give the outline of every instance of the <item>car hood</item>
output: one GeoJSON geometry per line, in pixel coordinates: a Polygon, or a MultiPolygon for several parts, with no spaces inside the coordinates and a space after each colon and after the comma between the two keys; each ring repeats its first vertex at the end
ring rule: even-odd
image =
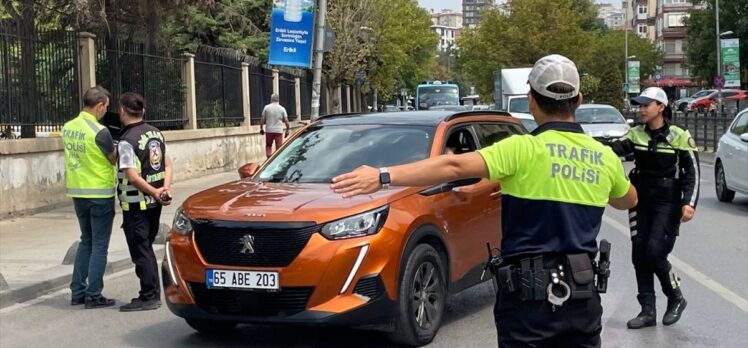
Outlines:
{"type": "Polygon", "coordinates": [[[611,138],[615,138],[623,136],[630,128],[627,124],[615,123],[597,123],[595,124],[581,124],[581,125],[585,133],[593,137],[611,138]]]}
{"type": "Polygon", "coordinates": [[[687,103],[692,101],[696,99],[692,97],[686,97],[676,100],[677,105],[678,104],[683,103],[687,103]]]}
{"type": "Polygon", "coordinates": [[[287,222],[312,221],[318,224],[361,213],[387,204],[407,194],[408,188],[396,188],[369,195],[362,195],[347,199],[331,190],[329,184],[294,184],[253,182],[246,179],[219,186],[197,193],[187,199],[182,207],[186,214],[192,219],[238,221],[287,222]]]}

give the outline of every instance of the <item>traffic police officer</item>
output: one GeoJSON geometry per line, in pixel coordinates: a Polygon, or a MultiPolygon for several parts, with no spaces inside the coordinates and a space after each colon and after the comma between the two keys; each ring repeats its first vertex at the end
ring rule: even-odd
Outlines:
{"type": "Polygon", "coordinates": [[[81,236],[76,255],[70,288],[72,293],[71,305],[85,304],[86,309],[113,306],[116,302],[101,295],[103,287],[103,277],[107,262],[107,256],[114,216],[115,173],[113,165],[116,157],[113,140],[110,132],[98,122],[105,114],[109,104],[110,94],[106,89],[97,86],[86,91],[83,97],[84,107],[78,116],[64,125],[62,132],[62,139],[64,147],[67,196],[72,197],[81,232],[81,236]]]}
{"type": "Polygon", "coordinates": [[[172,173],[172,162],[166,155],[166,149],[163,134],[156,128],[144,122],[145,102],[141,96],[135,93],[127,92],[120,97],[120,117],[124,127],[118,144],[119,157],[118,188],[119,199],[123,212],[123,226],[129,250],[141,287],[138,298],[132,299],[131,303],[121,306],[120,310],[124,312],[156,309],[160,307],[160,294],[157,261],[152,246],[159,229],[162,206],[170,204],[171,198],[169,190],[172,173]]]}
{"type": "Polygon", "coordinates": [[[439,156],[415,163],[380,169],[365,166],[334,178],[332,188],[347,197],[374,192],[388,184],[402,186],[428,186],[460,179],[480,177],[498,181],[502,184],[502,253],[505,258],[497,275],[500,286],[494,311],[500,347],[535,346],[584,347],[599,347],[602,310],[599,297],[593,285],[593,268],[590,256],[597,252],[596,241],[606,203],[618,209],[627,209],[636,205],[636,192],[625,176],[621,162],[611,150],[584,134],[580,125],[574,122],[574,112],[582,100],[579,90],[579,76],[575,64],[567,58],[559,55],[549,55],[537,61],[528,77],[531,90],[529,97],[530,110],[540,126],[529,135],[515,135],[477,152],[458,155],[439,156]]]}
{"type": "Polygon", "coordinates": [[[669,120],[672,113],[665,92],[657,86],[645,89],[639,97],[632,99],[632,104],[640,106],[641,120],[644,124],[631,129],[624,138],[610,144],[619,156],[635,156],[635,167],[630,174],[631,181],[640,194],[639,205],[629,211],[632,246],[632,259],[635,269],[639,295],[637,297],[642,309],[638,315],[626,324],[631,330],[656,325],[656,315],[654,281],[656,275],[668,300],[667,310],[662,320],[663,325],[671,325],[678,321],[687,304],[680,289],[680,280],[673,272],[667,257],[673,249],[681,222],[692,220],[699,195],[699,165],[696,145],[689,132],[671,124],[669,120]]]}

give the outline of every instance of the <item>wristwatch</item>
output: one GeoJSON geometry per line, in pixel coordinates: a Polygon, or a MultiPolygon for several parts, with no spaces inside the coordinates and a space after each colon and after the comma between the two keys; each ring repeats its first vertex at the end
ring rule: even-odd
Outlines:
{"type": "Polygon", "coordinates": [[[390,174],[385,166],[381,168],[379,168],[380,175],[379,176],[379,181],[382,186],[382,189],[388,189],[390,185],[391,181],[390,174]]]}

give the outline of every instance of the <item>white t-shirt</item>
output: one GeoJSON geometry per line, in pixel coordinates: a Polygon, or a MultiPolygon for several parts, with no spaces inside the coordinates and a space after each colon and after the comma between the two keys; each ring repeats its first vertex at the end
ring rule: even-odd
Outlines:
{"type": "Polygon", "coordinates": [[[268,133],[283,133],[285,129],[283,120],[287,118],[287,113],[285,108],[278,103],[272,103],[265,106],[262,113],[262,120],[264,120],[266,125],[265,130],[268,133]]]}

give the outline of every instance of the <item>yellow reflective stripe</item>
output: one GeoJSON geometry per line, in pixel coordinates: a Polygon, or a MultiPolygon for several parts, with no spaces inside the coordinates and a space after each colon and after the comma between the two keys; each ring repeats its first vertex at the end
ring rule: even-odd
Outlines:
{"type": "Polygon", "coordinates": [[[133,185],[128,185],[125,183],[124,183],[120,186],[120,190],[125,191],[133,192],[136,191],[140,191],[133,185]]]}
{"type": "Polygon", "coordinates": [[[113,195],[115,192],[115,188],[107,189],[94,189],[72,188],[68,188],[67,190],[67,194],[72,195],[113,195]]]}

